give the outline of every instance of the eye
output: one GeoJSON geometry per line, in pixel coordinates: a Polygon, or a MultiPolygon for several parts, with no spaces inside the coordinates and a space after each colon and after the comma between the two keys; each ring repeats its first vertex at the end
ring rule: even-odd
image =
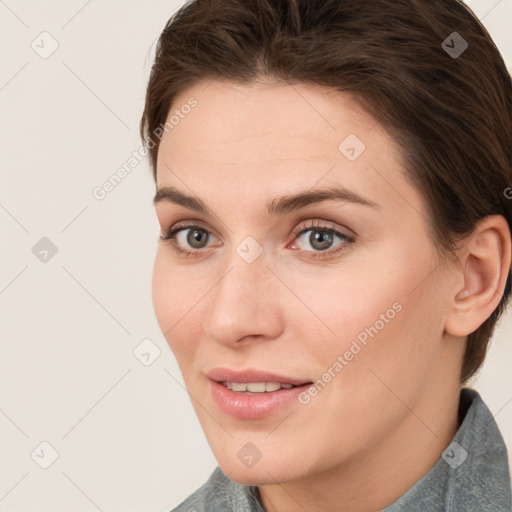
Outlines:
{"type": "Polygon", "coordinates": [[[160,235],[160,239],[165,242],[170,243],[176,252],[180,253],[187,256],[200,256],[204,254],[208,242],[213,235],[208,230],[196,225],[191,226],[173,227],[164,235],[160,235]]]}
{"type": "MultiPolygon", "coordinates": [[[[303,225],[299,226],[294,239],[300,241],[300,245],[309,245],[313,249],[300,249],[298,254],[304,254],[308,253],[310,257],[319,258],[331,257],[349,249],[351,244],[355,241],[354,236],[342,232],[332,225],[324,224],[320,221],[306,227],[303,225]],[[334,249],[331,249],[337,238],[340,242],[334,246],[334,249]]],[[[291,248],[296,248],[294,243],[291,248]]]]}

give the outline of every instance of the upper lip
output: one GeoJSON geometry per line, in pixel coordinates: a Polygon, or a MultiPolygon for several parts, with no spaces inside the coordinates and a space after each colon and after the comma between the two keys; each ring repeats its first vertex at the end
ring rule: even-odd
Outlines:
{"type": "Polygon", "coordinates": [[[215,368],[208,371],[206,374],[210,379],[219,382],[254,383],[259,382],[272,382],[284,384],[301,385],[312,382],[306,379],[298,379],[285,376],[264,370],[250,368],[243,370],[233,370],[226,368],[215,368]]]}

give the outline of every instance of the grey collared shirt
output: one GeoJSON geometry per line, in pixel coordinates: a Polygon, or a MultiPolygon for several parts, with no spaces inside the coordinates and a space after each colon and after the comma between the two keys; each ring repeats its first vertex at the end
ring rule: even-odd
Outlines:
{"type": "MultiPolygon", "coordinates": [[[[464,387],[461,391],[459,410],[459,418],[463,420],[451,443],[431,470],[418,481],[396,501],[380,512],[512,512],[511,484],[506,446],[494,418],[476,390],[464,387]]],[[[239,484],[226,477],[218,466],[203,485],[171,512],[265,512],[259,497],[258,487],[239,484]]]]}

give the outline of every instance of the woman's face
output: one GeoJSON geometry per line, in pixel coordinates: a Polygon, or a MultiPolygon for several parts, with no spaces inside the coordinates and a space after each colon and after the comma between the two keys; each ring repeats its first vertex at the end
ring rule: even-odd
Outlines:
{"type": "Polygon", "coordinates": [[[454,274],[439,264],[426,230],[427,215],[422,197],[403,176],[397,150],[385,131],[346,94],[301,84],[248,86],[215,81],[195,85],[175,99],[170,115],[180,110],[160,142],[157,169],[157,188],[170,187],[202,204],[178,200],[179,195],[163,193],[155,205],[162,234],[181,228],[171,241],[159,241],[153,275],[153,302],[159,325],[177,359],[200,423],[222,470],[233,480],[257,485],[289,481],[387,458],[399,439],[417,443],[441,429],[439,397],[447,386],[457,386],[462,344],[456,348],[443,329],[449,300],[456,284],[454,274]],[[182,108],[192,96],[197,102],[193,108],[182,108]],[[249,393],[240,391],[249,382],[249,393]]]}

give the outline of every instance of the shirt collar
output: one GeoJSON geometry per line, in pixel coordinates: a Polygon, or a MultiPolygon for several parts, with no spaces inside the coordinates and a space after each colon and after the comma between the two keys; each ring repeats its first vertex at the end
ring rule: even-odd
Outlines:
{"type": "Polygon", "coordinates": [[[492,414],[476,390],[469,388],[463,388],[460,395],[459,410],[459,418],[463,420],[455,436],[433,468],[396,501],[381,512],[421,512],[427,511],[466,512],[510,512],[512,508],[510,479],[507,450],[506,446],[492,414]]]}

